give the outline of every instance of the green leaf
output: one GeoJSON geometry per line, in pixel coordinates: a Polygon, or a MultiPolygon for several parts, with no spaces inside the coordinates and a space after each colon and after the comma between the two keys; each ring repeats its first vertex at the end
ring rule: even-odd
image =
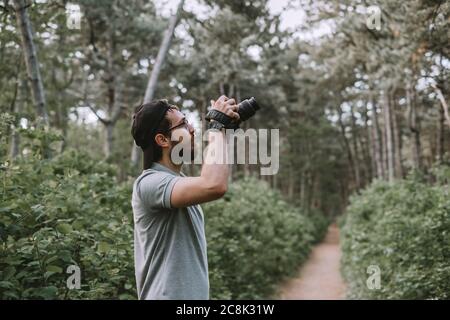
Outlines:
{"type": "Polygon", "coordinates": [[[0,288],[7,289],[12,288],[13,286],[13,284],[11,282],[7,281],[0,281],[0,288]]]}
{"type": "Polygon", "coordinates": [[[44,278],[47,279],[51,276],[55,274],[55,272],[50,271],[46,271],[44,274],[44,278]]]}
{"type": "Polygon", "coordinates": [[[46,263],[47,264],[51,263],[57,260],[58,260],[59,257],[57,256],[53,256],[49,258],[45,261],[46,263]]]}
{"type": "Polygon", "coordinates": [[[100,242],[98,245],[98,251],[101,253],[105,253],[109,251],[110,249],[110,245],[106,242],[100,242]]]}
{"type": "Polygon", "coordinates": [[[71,225],[66,223],[61,223],[63,224],[58,224],[56,228],[59,232],[63,234],[67,234],[71,232],[73,231],[71,230],[73,230],[71,225]]]}
{"type": "Polygon", "coordinates": [[[50,265],[46,267],[46,270],[50,272],[58,273],[62,273],[63,269],[61,267],[53,265],[50,265]]]}

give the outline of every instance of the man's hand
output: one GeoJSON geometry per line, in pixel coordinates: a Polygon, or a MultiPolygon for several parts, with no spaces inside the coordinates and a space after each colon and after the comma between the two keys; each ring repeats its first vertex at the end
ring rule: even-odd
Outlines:
{"type": "Polygon", "coordinates": [[[235,120],[239,120],[239,114],[237,113],[238,107],[234,99],[228,99],[226,96],[222,95],[217,101],[211,100],[211,103],[212,109],[215,109],[229,116],[235,120]]]}

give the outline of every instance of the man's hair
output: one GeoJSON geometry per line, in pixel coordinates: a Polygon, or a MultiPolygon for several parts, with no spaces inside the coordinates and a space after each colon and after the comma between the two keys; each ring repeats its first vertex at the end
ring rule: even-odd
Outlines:
{"type": "Polygon", "coordinates": [[[155,136],[160,133],[170,137],[169,129],[171,125],[170,121],[167,117],[167,111],[174,109],[178,109],[178,107],[169,104],[167,100],[163,99],[159,100],[155,100],[149,103],[142,104],[136,108],[133,117],[133,121],[131,133],[137,145],[141,147],[144,153],[144,169],[150,167],[151,163],[158,161],[162,158],[162,147],[157,144],[155,140],[155,136]]]}

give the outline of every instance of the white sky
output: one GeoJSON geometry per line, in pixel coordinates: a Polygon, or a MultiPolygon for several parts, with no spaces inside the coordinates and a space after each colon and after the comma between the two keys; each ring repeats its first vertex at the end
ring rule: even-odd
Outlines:
{"type": "MultiPolygon", "coordinates": [[[[281,29],[294,28],[300,25],[304,21],[305,13],[300,9],[293,9],[283,10],[287,5],[289,1],[287,0],[269,0],[268,6],[270,11],[274,14],[278,14],[283,11],[282,18],[281,29]]],[[[164,15],[167,16],[174,12],[180,0],[155,0],[156,6],[159,11],[164,15]]],[[[209,10],[198,0],[186,0],[184,9],[189,11],[193,11],[201,15],[209,10]]]]}

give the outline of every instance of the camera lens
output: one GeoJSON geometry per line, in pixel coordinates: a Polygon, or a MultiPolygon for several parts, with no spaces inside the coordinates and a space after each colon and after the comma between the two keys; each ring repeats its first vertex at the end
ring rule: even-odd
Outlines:
{"type": "Polygon", "coordinates": [[[241,121],[245,121],[247,120],[255,114],[257,110],[261,109],[253,96],[252,98],[244,100],[238,105],[238,112],[241,121]]]}

